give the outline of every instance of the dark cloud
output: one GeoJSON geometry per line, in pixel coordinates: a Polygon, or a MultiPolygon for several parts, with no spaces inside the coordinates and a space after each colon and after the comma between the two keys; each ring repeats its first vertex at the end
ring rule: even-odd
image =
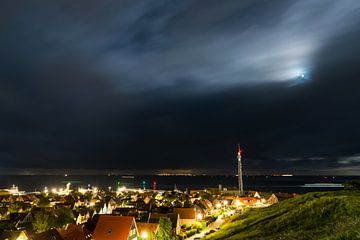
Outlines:
{"type": "Polygon", "coordinates": [[[253,173],[288,172],[313,174],[320,173],[350,174],[351,167],[358,168],[359,140],[359,71],[357,66],[360,54],[358,25],[360,21],[359,1],[341,1],[205,1],[113,1],[102,3],[91,1],[71,3],[42,1],[30,3],[26,1],[9,1],[1,4],[0,23],[0,168],[142,169],[148,171],[164,168],[199,169],[217,169],[221,172],[234,172],[234,147],[239,141],[244,147],[246,172],[253,173]]]}

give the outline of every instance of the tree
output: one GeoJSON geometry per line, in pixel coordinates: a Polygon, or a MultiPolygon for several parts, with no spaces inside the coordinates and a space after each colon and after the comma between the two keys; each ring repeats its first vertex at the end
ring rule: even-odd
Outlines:
{"type": "Polygon", "coordinates": [[[55,212],[56,220],[56,226],[58,227],[62,227],[68,224],[75,223],[74,217],[75,218],[73,213],[71,209],[63,207],[59,207],[55,212]]]}
{"type": "Polygon", "coordinates": [[[47,231],[53,227],[54,227],[54,220],[49,214],[42,212],[36,212],[34,215],[34,220],[32,223],[33,230],[37,233],[41,233],[47,231]]]}
{"type": "Polygon", "coordinates": [[[44,197],[41,197],[38,203],[38,207],[48,207],[50,206],[50,202],[48,198],[44,197]]]}
{"type": "Polygon", "coordinates": [[[5,230],[16,230],[15,226],[15,222],[9,221],[0,221],[0,233],[5,230]]]}
{"type": "Polygon", "coordinates": [[[186,208],[194,207],[194,206],[190,199],[189,200],[185,200],[184,205],[185,209],[186,208]]]}
{"type": "Polygon", "coordinates": [[[156,239],[161,240],[173,240],[177,239],[177,237],[173,235],[172,227],[172,223],[170,219],[168,218],[160,218],[159,223],[159,229],[156,235],[156,239]]]}
{"type": "Polygon", "coordinates": [[[12,204],[11,202],[8,209],[9,213],[17,213],[22,211],[23,210],[22,205],[20,202],[13,202],[12,204]]]}
{"type": "Polygon", "coordinates": [[[202,199],[206,199],[212,202],[214,200],[213,196],[209,193],[204,191],[202,191],[201,190],[200,195],[202,199]]]}
{"type": "Polygon", "coordinates": [[[31,205],[29,203],[19,202],[14,202],[10,203],[10,204],[8,208],[9,213],[14,213],[25,212],[31,210],[31,205]]]}
{"type": "Polygon", "coordinates": [[[87,192],[84,194],[84,198],[88,201],[91,201],[93,197],[93,193],[91,192],[87,192]]]}

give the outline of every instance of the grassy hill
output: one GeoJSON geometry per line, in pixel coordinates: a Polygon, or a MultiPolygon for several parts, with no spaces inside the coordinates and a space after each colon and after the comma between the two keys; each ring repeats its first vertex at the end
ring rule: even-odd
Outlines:
{"type": "Polygon", "coordinates": [[[208,235],[206,239],[290,239],[360,239],[360,191],[338,191],[335,192],[309,193],[296,198],[277,203],[267,208],[257,209],[249,209],[242,214],[234,217],[231,221],[223,226],[218,232],[208,235]]]}

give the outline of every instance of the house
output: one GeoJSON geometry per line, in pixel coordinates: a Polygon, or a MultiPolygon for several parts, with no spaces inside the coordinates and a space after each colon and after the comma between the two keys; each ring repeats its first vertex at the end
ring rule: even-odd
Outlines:
{"type": "Polygon", "coordinates": [[[194,205],[196,209],[197,213],[200,213],[204,215],[204,216],[209,215],[210,215],[213,209],[213,205],[212,204],[209,200],[205,199],[199,199],[201,200],[196,200],[194,201],[194,205]]]}
{"type": "MultiPolygon", "coordinates": [[[[34,220],[34,216],[32,212],[28,212],[28,213],[21,214],[17,220],[15,226],[17,229],[27,227],[31,225],[34,220]]],[[[13,222],[15,222],[14,220],[13,222]]]]}
{"type": "Polygon", "coordinates": [[[9,216],[10,214],[8,210],[8,207],[0,207],[0,220],[5,220],[9,219],[9,216]]]}
{"type": "Polygon", "coordinates": [[[138,234],[137,226],[134,217],[124,216],[101,215],[96,225],[92,239],[93,240],[137,240],[138,234]]]}
{"type": "Polygon", "coordinates": [[[76,224],[82,224],[88,221],[89,218],[90,220],[90,213],[88,209],[84,208],[79,208],[78,211],[75,211],[73,212],[76,219],[76,224]]]}
{"type": "Polygon", "coordinates": [[[248,206],[255,205],[261,203],[261,199],[254,197],[241,197],[237,199],[234,201],[239,201],[239,204],[242,205],[248,206]]]}
{"type": "Polygon", "coordinates": [[[139,235],[142,239],[154,239],[157,233],[159,228],[159,224],[157,223],[151,223],[137,222],[137,224],[139,235]]]}
{"type": "Polygon", "coordinates": [[[73,210],[75,210],[77,208],[86,206],[86,201],[82,199],[78,199],[74,204],[73,210]]]}
{"type": "Polygon", "coordinates": [[[71,225],[68,225],[64,228],[57,229],[58,232],[64,240],[90,240],[92,235],[87,229],[82,226],[84,225],[69,224],[71,225]]]}
{"type": "Polygon", "coordinates": [[[183,207],[183,202],[178,199],[175,199],[175,200],[171,202],[172,206],[179,208],[183,207]]]}
{"type": "Polygon", "coordinates": [[[108,203],[108,207],[114,209],[117,207],[117,204],[115,200],[111,198],[108,203]]]}
{"type": "Polygon", "coordinates": [[[3,240],[30,240],[29,236],[26,231],[22,230],[21,231],[17,231],[11,230],[12,231],[8,231],[2,232],[4,233],[0,235],[0,239],[3,240]]]}
{"type": "Polygon", "coordinates": [[[123,216],[129,216],[130,210],[133,210],[130,208],[117,208],[115,209],[114,209],[112,213],[116,215],[123,216]]]}
{"type": "Polygon", "coordinates": [[[267,204],[271,205],[277,203],[279,201],[277,196],[274,194],[272,194],[266,201],[267,204]]]}
{"type": "Polygon", "coordinates": [[[196,218],[197,214],[196,212],[196,208],[174,208],[174,213],[179,215],[180,221],[180,225],[191,225],[196,222],[196,218]]]}
{"type": "Polygon", "coordinates": [[[260,192],[255,192],[254,197],[257,198],[261,198],[260,194],[258,193],[260,192]]]}
{"type": "Polygon", "coordinates": [[[37,205],[39,203],[40,199],[41,198],[39,198],[34,195],[29,195],[29,202],[33,205],[37,205]]]}
{"type": "MultiPolygon", "coordinates": [[[[261,199],[261,203],[265,204],[266,205],[271,205],[277,203],[279,200],[278,196],[276,194],[267,192],[255,192],[254,195],[255,198],[261,199]]],[[[292,196],[291,194],[290,196],[292,196]]]]}
{"type": "Polygon", "coordinates": [[[254,194],[254,198],[255,197],[259,199],[261,199],[261,203],[266,204],[268,204],[266,199],[270,198],[272,194],[273,193],[265,192],[255,192],[254,194]]]}
{"type": "Polygon", "coordinates": [[[109,204],[111,203],[106,204],[105,202],[102,209],[100,209],[99,214],[111,214],[114,208],[109,204]]]}
{"type": "Polygon", "coordinates": [[[204,199],[200,201],[203,202],[203,203],[206,207],[207,211],[211,212],[214,208],[214,207],[211,201],[207,199],[204,199]]]}
{"type": "Polygon", "coordinates": [[[159,200],[157,201],[163,200],[163,196],[158,192],[155,197],[155,200],[159,200]]]}
{"type": "Polygon", "coordinates": [[[151,198],[148,196],[146,196],[143,201],[144,201],[145,204],[149,204],[152,199],[153,198],[151,198]]]}

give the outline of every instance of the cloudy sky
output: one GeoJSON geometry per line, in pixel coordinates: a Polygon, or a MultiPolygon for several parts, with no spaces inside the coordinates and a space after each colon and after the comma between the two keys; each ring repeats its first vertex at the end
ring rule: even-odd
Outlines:
{"type": "Polygon", "coordinates": [[[166,1],[158,0],[136,1],[44,1],[11,0],[0,3],[0,171],[28,169],[38,172],[42,169],[103,170],[140,170],[151,173],[156,169],[191,169],[195,172],[236,173],[236,146],[239,142],[244,149],[244,172],[250,174],[290,173],[299,174],[359,174],[360,167],[360,0],[289,0],[166,1]]]}

